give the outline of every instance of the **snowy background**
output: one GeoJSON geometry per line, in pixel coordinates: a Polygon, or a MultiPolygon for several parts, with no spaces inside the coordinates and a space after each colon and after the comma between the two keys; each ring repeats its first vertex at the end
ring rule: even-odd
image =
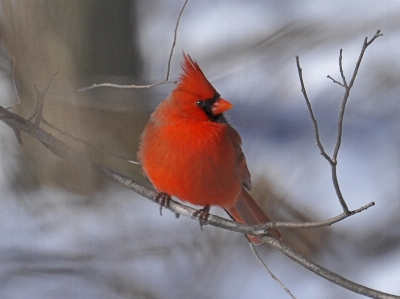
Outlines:
{"type": "MultiPolygon", "coordinates": [[[[275,195],[283,201],[281,211],[286,211],[290,207],[308,220],[321,220],[341,214],[341,209],[331,182],[329,165],[320,155],[315,143],[312,125],[300,88],[294,56],[299,55],[306,87],[320,127],[321,138],[327,152],[332,154],[336,138],[338,114],[344,90],[325,76],[340,79],[338,64],[339,49],[343,49],[343,62],[346,78],[350,79],[365,37],[371,38],[379,28],[383,34],[367,50],[349,100],[345,117],[342,147],[339,155],[338,174],[344,196],[350,209],[356,209],[372,201],[376,203],[374,207],[323,230],[323,240],[317,230],[308,236],[311,249],[303,253],[325,267],[355,282],[389,293],[400,294],[400,183],[400,106],[397,98],[400,93],[400,2],[379,1],[189,1],[182,17],[171,67],[171,80],[178,77],[183,50],[194,58],[220,94],[236,106],[228,114],[231,123],[240,132],[253,182],[262,182],[267,177],[275,195]]],[[[0,127],[0,185],[0,298],[289,298],[253,257],[244,238],[240,235],[210,227],[200,230],[196,222],[182,217],[178,220],[166,210],[160,218],[157,206],[116,185],[81,194],[26,178],[27,167],[22,161],[26,160],[11,130],[2,123],[0,127]]],[[[160,82],[164,77],[177,16],[184,1],[152,1],[136,2],[134,15],[139,51],[142,62],[142,83],[160,82]]],[[[258,246],[261,256],[275,274],[297,298],[362,298],[311,273],[272,249],[258,246]]],[[[5,71],[1,78],[2,105],[6,106],[15,101],[12,81],[5,71]]],[[[150,110],[168,95],[173,86],[167,84],[148,91],[151,97],[150,110]]],[[[278,209],[279,201],[274,206],[275,220],[294,220],[278,209]]],[[[293,233],[283,230],[284,241],[289,243],[293,233]]],[[[134,159],[136,149],[128,157],[134,159]]]]}

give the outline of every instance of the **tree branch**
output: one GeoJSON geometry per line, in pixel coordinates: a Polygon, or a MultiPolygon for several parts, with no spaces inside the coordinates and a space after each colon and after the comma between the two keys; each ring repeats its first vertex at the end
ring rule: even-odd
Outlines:
{"type": "Polygon", "coordinates": [[[343,210],[345,214],[350,215],[352,214],[347,205],[342,194],[337,176],[337,159],[341,144],[342,139],[344,115],[347,102],[349,97],[350,91],[354,84],[354,82],[361,64],[362,59],[366,49],[377,38],[383,35],[379,29],[374,36],[369,42],[367,36],[365,39],[357,62],[349,84],[347,84],[343,69],[342,60],[342,49],[340,50],[339,59],[339,68],[342,80],[342,82],[337,81],[328,75],[328,78],[345,89],[345,92],[342,101],[339,115],[338,126],[338,130],[335,148],[332,157],[327,154],[320,140],[318,125],[309,99],[306,91],[301,66],[300,68],[299,56],[296,56],[296,62],[302,91],[310,116],[312,120],[314,129],[316,142],[322,156],[327,160],[331,167],[331,176],[335,191],[343,210]]]}
{"type": "MultiPolygon", "coordinates": [[[[72,148],[42,129],[34,123],[23,118],[15,114],[0,106],[0,119],[16,132],[22,132],[26,133],[39,141],[54,154],[69,161],[78,161],[99,171],[111,179],[123,186],[154,202],[157,202],[156,198],[159,193],[127,177],[122,175],[107,167],[92,161],[89,156],[82,152],[72,148]]],[[[240,233],[262,236],[267,234],[268,228],[273,227],[300,228],[309,228],[327,226],[331,225],[348,217],[367,209],[374,204],[371,203],[354,211],[349,214],[342,214],[324,221],[300,223],[284,222],[269,223],[258,225],[253,225],[241,224],[212,214],[204,223],[240,233]]],[[[169,207],[166,208],[177,214],[192,218],[193,213],[198,210],[172,200],[171,201],[169,207]]]]}
{"type": "Polygon", "coordinates": [[[337,178],[337,173],[336,168],[337,162],[330,157],[326,152],[320,140],[318,125],[317,121],[314,114],[312,107],[305,88],[302,72],[302,68],[300,67],[299,56],[296,56],[296,60],[299,77],[301,85],[301,90],[303,94],[310,116],[312,120],[315,134],[316,143],[320,150],[321,155],[326,159],[331,166],[332,175],[332,179],[337,196],[343,209],[346,214],[350,214],[350,212],[345,201],[341,192],[339,184],[337,178]]]}
{"type": "MultiPolygon", "coordinates": [[[[17,132],[23,131],[39,141],[54,154],[62,158],[72,161],[79,162],[100,172],[121,185],[132,190],[155,203],[158,193],[135,181],[112,170],[102,165],[92,162],[87,155],[68,146],[64,143],[42,129],[37,125],[15,114],[0,106],[0,120],[17,132]]],[[[380,292],[360,285],[350,281],[308,260],[292,250],[282,242],[265,235],[267,229],[258,229],[258,226],[253,226],[239,223],[220,217],[214,215],[210,215],[204,224],[208,224],[229,230],[245,234],[264,235],[263,240],[265,243],[277,249],[304,267],[333,282],[354,292],[375,298],[400,298],[393,295],[380,292]]],[[[167,208],[174,213],[193,218],[193,215],[197,210],[172,200],[167,208]]],[[[352,212],[357,213],[371,206],[371,204],[352,212]]],[[[345,218],[349,216],[349,214],[337,216],[345,218]]],[[[276,222],[275,227],[281,226],[276,222]]],[[[340,220],[336,219],[333,223],[340,220]]],[[[284,223],[280,223],[285,227],[284,223]]],[[[290,227],[290,225],[285,226],[290,227]]]]}

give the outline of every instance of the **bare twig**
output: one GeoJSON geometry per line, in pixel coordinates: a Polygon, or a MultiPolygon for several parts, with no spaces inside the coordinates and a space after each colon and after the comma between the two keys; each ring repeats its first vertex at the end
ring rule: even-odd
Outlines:
{"type": "Polygon", "coordinates": [[[309,113],[313,123],[314,131],[315,135],[316,143],[320,150],[321,155],[327,160],[331,163],[332,161],[328,154],[326,153],[324,148],[320,140],[319,131],[317,121],[313,112],[313,110],[306,91],[302,74],[302,68],[300,67],[299,56],[296,56],[296,59],[299,76],[301,85],[301,90],[303,94],[309,113]]]}
{"type": "Polygon", "coordinates": [[[176,83],[176,81],[170,81],[163,79],[165,80],[156,83],[145,85],[122,85],[110,83],[106,83],[94,84],[88,87],[78,89],[78,92],[82,92],[90,90],[95,88],[102,87],[108,87],[122,89],[147,89],[160,85],[167,83],[176,83]]]}
{"type": "Polygon", "coordinates": [[[343,69],[342,60],[342,49],[340,49],[339,60],[339,66],[340,72],[342,79],[344,88],[348,86],[346,81],[343,69]]]}
{"type": "Polygon", "coordinates": [[[180,11],[175,25],[173,41],[170,52],[168,61],[167,62],[167,70],[165,79],[159,82],[151,84],[145,85],[123,85],[108,83],[94,84],[90,86],[84,88],[78,89],[78,92],[82,92],[101,87],[108,87],[122,89],[147,89],[160,85],[167,83],[172,83],[176,84],[178,82],[174,81],[169,81],[170,70],[172,58],[174,50],[176,44],[178,28],[179,28],[179,23],[184,10],[189,0],[185,0],[185,1],[180,11]]]}
{"type": "Polygon", "coordinates": [[[255,228],[263,228],[267,230],[270,228],[294,228],[299,229],[314,228],[331,226],[333,224],[341,221],[351,216],[361,212],[375,205],[374,201],[370,203],[355,210],[351,211],[348,213],[343,212],[343,213],[334,217],[324,220],[316,222],[303,222],[299,223],[289,222],[272,222],[255,226],[255,228]]]}
{"type": "Polygon", "coordinates": [[[372,39],[368,43],[368,38],[365,38],[361,51],[352,76],[349,84],[348,85],[343,71],[342,58],[342,49],[340,50],[339,59],[339,66],[341,77],[343,82],[339,82],[328,75],[328,78],[345,89],[345,91],[341,105],[338,123],[338,131],[336,143],[332,157],[327,154],[320,140],[317,121],[313,112],[312,107],[305,88],[301,66],[300,68],[299,56],[296,56],[296,61],[302,92],[311,118],[313,123],[316,142],[321,154],[329,163],[331,167],[331,172],[332,180],[336,194],[345,214],[351,215],[352,213],[348,208],[341,191],[337,176],[337,158],[340,148],[342,139],[343,127],[343,123],[346,105],[349,97],[350,91],[353,86],[356,77],[365,51],[370,44],[377,38],[382,35],[379,29],[372,39]]]}
{"type": "Polygon", "coordinates": [[[179,23],[184,10],[188,2],[188,0],[185,0],[185,1],[179,13],[175,28],[174,32],[174,36],[172,45],[168,60],[167,71],[165,80],[169,81],[169,76],[171,63],[173,52],[176,44],[178,27],[179,27],[179,23]]]}
{"type": "Polygon", "coordinates": [[[267,271],[270,275],[281,288],[293,299],[297,299],[296,298],[284,284],[274,275],[267,265],[263,261],[258,254],[253,244],[249,242],[249,245],[254,256],[257,260],[267,271]]]}
{"type": "MultiPolygon", "coordinates": [[[[157,203],[157,192],[148,188],[141,184],[102,165],[92,162],[86,154],[73,149],[51,135],[32,122],[24,119],[0,106],[0,120],[4,122],[16,132],[24,132],[38,140],[55,155],[68,160],[78,162],[94,169],[105,175],[114,181],[157,203]]],[[[329,271],[315,263],[308,260],[292,250],[283,243],[271,237],[266,236],[262,238],[265,243],[277,249],[304,267],[337,284],[357,293],[376,298],[400,298],[393,295],[380,292],[357,284],[329,271]]],[[[220,217],[211,214],[207,219],[204,224],[208,224],[229,230],[246,234],[261,235],[266,230],[256,231],[254,226],[242,224],[220,217]]],[[[197,210],[172,200],[166,208],[170,209],[173,213],[192,218],[193,214],[197,210]]]]}
{"type": "Polygon", "coordinates": [[[328,74],[327,78],[331,79],[333,82],[341,86],[342,87],[346,87],[343,85],[344,84],[336,80],[329,75],[328,74]]]}
{"type": "MultiPolygon", "coordinates": [[[[377,38],[383,35],[379,29],[374,36],[369,42],[367,36],[365,39],[357,62],[352,76],[348,86],[343,75],[342,76],[345,87],[345,92],[343,98],[341,107],[340,112],[338,124],[338,133],[337,140],[332,159],[336,162],[338,153],[341,145],[342,136],[343,128],[343,122],[345,110],[350,91],[354,83],[361,64],[362,59],[366,50],[371,43],[377,38]]],[[[341,73],[343,73],[341,62],[342,49],[340,51],[340,67],[341,73]]]]}

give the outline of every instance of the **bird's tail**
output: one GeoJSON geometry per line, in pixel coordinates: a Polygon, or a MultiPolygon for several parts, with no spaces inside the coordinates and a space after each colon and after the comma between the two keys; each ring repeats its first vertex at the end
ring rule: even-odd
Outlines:
{"type": "MultiPolygon", "coordinates": [[[[230,208],[226,208],[225,210],[232,220],[240,223],[252,225],[256,225],[265,223],[270,221],[269,219],[258,205],[246,190],[242,188],[242,192],[235,206],[230,208]]],[[[260,238],[250,235],[246,235],[246,237],[251,243],[256,245],[262,243],[262,240],[260,238]]],[[[268,232],[270,235],[280,240],[281,235],[277,229],[271,228],[268,232]]]]}

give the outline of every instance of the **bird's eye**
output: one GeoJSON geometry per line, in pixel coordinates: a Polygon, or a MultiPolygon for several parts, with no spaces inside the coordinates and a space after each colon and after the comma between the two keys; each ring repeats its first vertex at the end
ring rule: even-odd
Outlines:
{"type": "Polygon", "coordinates": [[[196,102],[196,105],[201,108],[204,108],[206,104],[206,101],[202,100],[200,100],[196,102]]]}

